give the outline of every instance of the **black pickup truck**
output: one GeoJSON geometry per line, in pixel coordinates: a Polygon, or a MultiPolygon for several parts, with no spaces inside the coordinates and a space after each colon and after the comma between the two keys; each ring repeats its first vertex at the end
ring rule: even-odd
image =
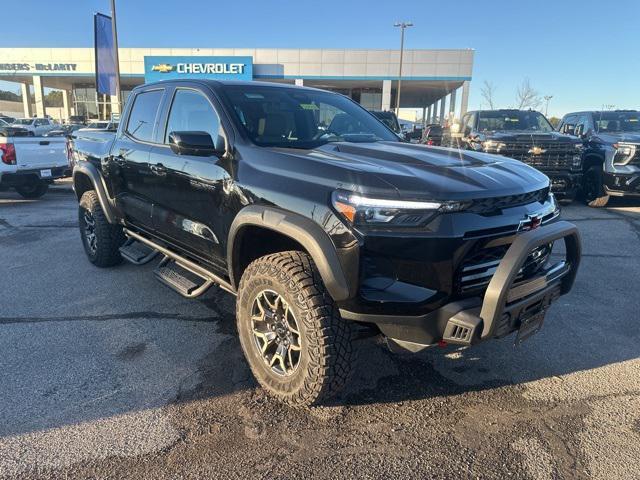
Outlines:
{"type": "Polygon", "coordinates": [[[593,111],[569,113],[562,120],[558,128],[563,133],[578,136],[584,142],[585,148],[583,169],[584,173],[582,190],[586,203],[592,207],[605,207],[611,196],[640,198],[640,112],[632,110],[617,110],[615,111],[593,111]]]}
{"type": "Polygon", "coordinates": [[[493,155],[406,144],[363,107],[341,95],[309,88],[259,83],[182,80],[148,84],[132,90],[117,132],[79,131],[68,143],[74,187],[79,203],[79,223],[82,241],[90,262],[105,268],[125,260],[141,265],[161,255],[155,273],[159,280],[187,298],[197,297],[215,285],[237,297],[237,328],[245,356],[257,380],[269,392],[291,405],[311,405],[323,401],[344,386],[353,358],[352,340],[366,333],[383,333],[392,349],[412,352],[439,343],[468,345],[517,332],[518,343],[540,329],[550,304],[571,289],[580,262],[580,241],[576,226],[558,219],[559,212],[547,177],[521,162],[493,155]],[[550,256],[555,241],[564,241],[563,255],[550,256]]]}
{"type": "Polygon", "coordinates": [[[551,189],[561,201],[569,203],[574,199],[580,184],[582,172],[582,141],[572,136],[556,132],[545,116],[536,111],[528,110],[500,109],[502,110],[484,110],[468,112],[463,116],[458,134],[452,133],[443,141],[443,145],[453,146],[500,155],[519,160],[545,173],[551,180],[551,189]]]}

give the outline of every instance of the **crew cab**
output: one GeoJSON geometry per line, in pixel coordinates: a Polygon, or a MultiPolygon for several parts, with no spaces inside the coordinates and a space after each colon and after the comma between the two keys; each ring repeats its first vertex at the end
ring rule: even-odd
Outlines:
{"type": "Polygon", "coordinates": [[[466,346],[515,333],[518,344],[540,329],[551,303],[571,290],[580,262],[580,237],[575,226],[558,218],[559,211],[547,177],[524,163],[500,156],[406,143],[364,108],[345,96],[310,88],[267,83],[200,80],[171,80],[135,87],[127,102],[117,132],[79,131],[69,141],[81,237],[88,260],[98,267],[111,267],[125,260],[137,265],[155,261],[157,279],[186,298],[196,298],[215,285],[236,296],[236,320],[241,347],[256,379],[267,391],[293,406],[318,404],[336,393],[348,380],[355,337],[369,333],[382,334],[392,350],[417,351],[440,342],[466,346]],[[554,242],[563,242],[564,249],[551,256],[554,242]]]}
{"type": "Polygon", "coordinates": [[[467,112],[462,119],[457,134],[450,132],[447,138],[442,140],[444,145],[457,146],[471,150],[501,155],[518,160],[543,172],[551,179],[551,188],[560,200],[569,203],[575,198],[581,180],[582,170],[582,142],[575,137],[556,132],[545,116],[536,111],[526,110],[502,109],[500,110],[484,110],[467,112]]]}
{"type": "Polygon", "coordinates": [[[584,174],[582,192],[588,205],[594,207],[605,207],[611,196],[623,197],[640,197],[640,112],[633,110],[617,110],[615,111],[590,111],[570,113],[564,116],[558,127],[559,131],[566,134],[578,136],[584,142],[585,150],[583,170],[584,174]]]}
{"type": "Polygon", "coordinates": [[[66,154],[66,141],[63,137],[37,138],[27,135],[25,130],[8,127],[4,132],[0,130],[0,189],[13,188],[24,198],[32,199],[41,197],[46,193],[50,184],[56,179],[68,177],[71,173],[66,154]]]}
{"type": "Polygon", "coordinates": [[[47,132],[56,128],[59,126],[58,124],[49,118],[25,118],[21,119],[17,119],[13,122],[12,126],[25,129],[33,136],[41,136],[47,132]]]}

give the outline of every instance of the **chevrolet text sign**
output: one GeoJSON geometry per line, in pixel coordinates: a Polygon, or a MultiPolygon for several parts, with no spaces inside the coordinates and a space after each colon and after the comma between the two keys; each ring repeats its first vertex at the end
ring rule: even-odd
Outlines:
{"type": "Polygon", "coordinates": [[[145,56],[145,83],[162,80],[179,78],[183,79],[188,78],[230,80],[251,80],[253,76],[252,57],[190,56],[145,56]]]}

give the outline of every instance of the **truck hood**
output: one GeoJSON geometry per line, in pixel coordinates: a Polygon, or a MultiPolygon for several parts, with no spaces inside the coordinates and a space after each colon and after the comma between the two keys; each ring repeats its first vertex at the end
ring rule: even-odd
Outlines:
{"type": "MultiPolygon", "coordinates": [[[[363,176],[375,176],[379,184],[387,184],[400,198],[427,198],[439,200],[461,200],[521,194],[545,188],[550,184],[545,175],[520,162],[499,156],[476,152],[395,142],[357,143],[339,142],[327,144],[312,150],[299,150],[294,153],[289,149],[288,154],[303,157],[305,161],[321,162],[328,168],[332,167],[344,171],[357,172],[363,176]]],[[[337,179],[344,176],[335,171],[337,179]]],[[[277,149],[284,154],[287,149],[277,149]]]]}
{"type": "Polygon", "coordinates": [[[605,143],[619,143],[617,142],[626,143],[640,143],[640,133],[622,132],[624,133],[612,133],[602,132],[597,134],[598,138],[605,143]]]}
{"type": "Polygon", "coordinates": [[[539,133],[528,131],[491,131],[489,132],[484,132],[485,139],[495,140],[501,142],[516,142],[520,143],[525,142],[531,142],[533,145],[554,142],[571,144],[580,143],[578,138],[557,132],[539,133]]]}

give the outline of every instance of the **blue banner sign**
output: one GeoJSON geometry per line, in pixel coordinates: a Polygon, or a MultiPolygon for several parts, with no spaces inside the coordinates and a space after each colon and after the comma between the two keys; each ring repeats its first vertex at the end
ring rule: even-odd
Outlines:
{"type": "Polygon", "coordinates": [[[191,78],[201,79],[236,80],[253,80],[253,70],[252,57],[248,56],[145,56],[145,83],[178,78],[184,79],[191,78]]]}
{"type": "Polygon", "coordinates": [[[116,95],[116,58],[112,28],[111,18],[102,14],[95,14],[94,19],[95,62],[96,80],[97,92],[110,95],[116,95]]]}

